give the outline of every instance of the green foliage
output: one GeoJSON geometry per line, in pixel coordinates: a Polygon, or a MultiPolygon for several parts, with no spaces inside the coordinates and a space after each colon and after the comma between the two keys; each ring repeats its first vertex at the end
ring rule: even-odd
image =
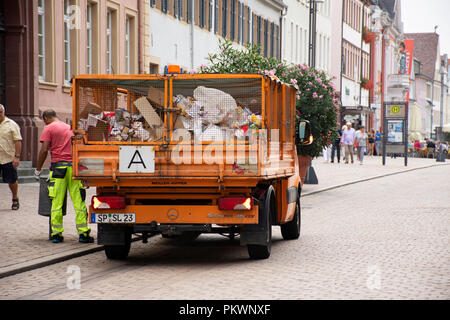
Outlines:
{"type": "Polygon", "coordinates": [[[251,73],[262,74],[270,76],[276,76],[282,81],[293,86],[297,89],[296,100],[296,132],[298,127],[298,122],[302,119],[310,120],[314,142],[309,146],[302,146],[298,148],[300,154],[315,157],[320,155],[324,146],[332,142],[336,137],[338,99],[332,83],[332,79],[325,72],[302,65],[289,65],[272,57],[263,57],[259,46],[248,44],[247,48],[242,50],[234,48],[230,41],[220,40],[218,53],[214,54],[210,54],[208,58],[209,66],[202,65],[199,70],[200,73],[217,73],[221,74],[232,73],[251,73]]]}

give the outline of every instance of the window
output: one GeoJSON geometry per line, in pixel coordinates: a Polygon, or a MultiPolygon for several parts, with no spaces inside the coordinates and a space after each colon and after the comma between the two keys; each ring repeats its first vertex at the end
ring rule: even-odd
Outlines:
{"type": "Polygon", "coordinates": [[[183,16],[183,0],[175,0],[173,1],[174,7],[174,17],[179,19],[181,20],[183,16]]]}
{"type": "Polygon", "coordinates": [[[156,0],[150,0],[150,3],[151,7],[155,7],[156,5],[156,0]]]}
{"type": "Polygon", "coordinates": [[[230,9],[230,40],[235,40],[235,32],[236,14],[236,0],[231,0],[230,9]]]}
{"type": "Polygon", "coordinates": [[[238,39],[237,39],[239,44],[242,44],[242,14],[243,14],[242,10],[242,6],[241,2],[238,2],[238,39]]]}
{"type": "Polygon", "coordinates": [[[106,60],[107,66],[106,70],[107,74],[111,74],[113,73],[112,66],[112,12],[108,9],[107,16],[107,26],[106,33],[107,39],[106,54],[107,58],[106,60]]]}
{"type": "Polygon", "coordinates": [[[214,3],[214,33],[217,34],[218,34],[219,30],[219,0],[215,0],[214,3]]]}
{"type": "Polygon", "coordinates": [[[228,16],[227,18],[228,8],[228,0],[223,0],[222,3],[222,36],[225,38],[227,35],[227,22],[228,16]]]}
{"type": "Polygon", "coordinates": [[[88,74],[92,74],[92,5],[88,3],[87,5],[86,18],[86,50],[87,48],[86,55],[86,73],[88,74]]]}
{"type": "Polygon", "coordinates": [[[169,0],[160,0],[162,1],[161,6],[162,6],[161,8],[162,12],[167,13],[169,8],[169,3],[168,5],[169,0]]]}
{"type": "Polygon", "coordinates": [[[273,57],[277,56],[276,55],[274,50],[275,50],[274,42],[275,40],[275,25],[272,21],[270,31],[270,55],[273,57]]]}
{"type": "Polygon", "coordinates": [[[64,0],[64,83],[66,86],[70,86],[71,74],[71,52],[70,31],[70,18],[69,9],[70,3],[69,5],[69,0],[64,0]]]}
{"type": "Polygon", "coordinates": [[[39,80],[45,81],[46,75],[45,71],[46,66],[45,59],[45,44],[46,46],[45,39],[45,0],[39,0],[38,3],[38,49],[39,71],[39,80]]]}
{"type": "Polygon", "coordinates": [[[125,43],[125,59],[126,63],[125,67],[126,67],[125,73],[128,74],[130,74],[130,69],[131,71],[130,64],[130,59],[131,61],[130,52],[130,18],[127,18],[126,20],[126,24],[125,43]]]}
{"type": "Polygon", "coordinates": [[[213,29],[213,13],[214,5],[213,0],[209,0],[208,15],[208,28],[211,32],[213,29]]]}
{"type": "Polygon", "coordinates": [[[268,38],[269,33],[268,26],[268,21],[266,20],[264,20],[264,56],[267,57],[269,53],[268,52],[269,39],[268,38]]]}
{"type": "Polygon", "coordinates": [[[261,27],[262,29],[262,18],[259,16],[257,16],[257,43],[260,47],[262,43],[261,27]]]}
{"type": "Polygon", "coordinates": [[[206,0],[199,0],[199,26],[202,28],[206,27],[206,0]]]}
{"type": "Polygon", "coordinates": [[[195,1],[193,0],[187,0],[187,23],[191,23],[193,19],[192,5],[192,1],[195,1]]]}
{"type": "Polygon", "coordinates": [[[152,74],[158,74],[159,66],[158,64],[150,63],[149,68],[149,73],[152,74]]]}
{"type": "Polygon", "coordinates": [[[361,50],[352,45],[348,41],[343,41],[343,58],[345,62],[343,66],[343,75],[348,78],[355,81],[359,81],[359,77],[361,58],[361,50]]]}
{"type": "Polygon", "coordinates": [[[252,12],[250,8],[247,8],[247,43],[251,43],[252,41],[252,34],[251,30],[252,22],[252,12]]]}
{"type": "Polygon", "coordinates": [[[364,52],[362,52],[362,77],[369,79],[370,77],[370,57],[368,53],[364,52]]]}
{"type": "Polygon", "coordinates": [[[432,91],[432,87],[431,83],[426,83],[426,96],[427,100],[430,100],[431,102],[432,91]]]}

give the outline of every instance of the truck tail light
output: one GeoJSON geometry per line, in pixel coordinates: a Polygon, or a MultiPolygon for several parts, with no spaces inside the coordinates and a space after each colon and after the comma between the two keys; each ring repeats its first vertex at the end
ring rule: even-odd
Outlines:
{"type": "Polygon", "coordinates": [[[124,209],[126,206],[125,198],[124,197],[116,196],[93,196],[92,199],[91,203],[93,208],[96,209],[124,209]]]}
{"type": "Polygon", "coordinates": [[[239,210],[237,211],[246,210],[251,210],[253,207],[253,199],[249,197],[231,197],[229,198],[220,198],[218,201],[219,210],[239,210]]]}

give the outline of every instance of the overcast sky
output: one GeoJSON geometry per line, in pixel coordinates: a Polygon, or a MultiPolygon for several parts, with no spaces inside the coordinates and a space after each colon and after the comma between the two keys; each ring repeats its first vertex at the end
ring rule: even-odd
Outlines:
{"type": "Polygon", "coordinates": [[[437,32],[440,36],[440,55],[446,53],[450,56],[450,0],[401,0],[401,10],[402,20],[404,24],[404,32],[407,33],[430,32],[434,32],[434,26],[438,26],[437,32]]]}

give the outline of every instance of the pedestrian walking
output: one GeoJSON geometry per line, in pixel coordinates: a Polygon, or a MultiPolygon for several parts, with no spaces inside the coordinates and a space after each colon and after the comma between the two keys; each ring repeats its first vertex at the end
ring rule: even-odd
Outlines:
{"type": "Polygon", "coordinates": [[[323,148],[322,154],[324,159],[324,163],[328,163],[330,161],[331,157],[331,144],[327,144],[326,147],[323,148]]]}
{"type": "Polygon", "coordinates": [[[381,141],[382,135],[378,129],[377,132],[375,134],[375,145],[376,153],[377,155],[381,155],[381,141]]]}
{"type": "Polygon", "coordinates": [[[20,163],[20,157],[22,145],[22,139],[20,131],[20,128],[16,122],[6,116],[6,108],[0,103],[0,173],[2,176],[3,182],[8,184],[12,194],[12,204],[11,209],[15,211],[19,209],[20,207],[18,195],[18,181],[17,168],[20,163]]]}
{"type": "Polygon", "coordinates": [[[76,215],[76,226],[79,236],[79,242],[84,243],[91,243],[95,240],[89,235],[91,230],[88,226],[88,215],[85,200],[86,192],[80,180],[72,180],[72,158],[71,141],[73,134],[69,125],[61,121],[57,118],[54,110],[49,109],[43,112],[43,119],[46,125],[42,133],[40,140],[42,145],[39,154],[38,165],[34,175],[38,178],[49,151],[51,158],[49,190],[49,196],[52,200],[51,217],[51,240],[55,243],[63,242],[63,218],[62,207],[68,189],[76,215]]]}
{"type": "Polygon", "coordinates": [[[349,158],[351,159],[351,163],[353,163],[354,162],[353,157],[353,150],[355,135],[355,131],[352,127],[352,123],[347,121],[346,125],[346,129],[343,131],[341,141],[341,146],[344,146],[345,154],[345,163],[348,164],[349,158]]]}
{"type": "Polygon", "coordinates": [[[340,164],[340,154],[341,150],[340,146],[340,142],[342,135],[342,131],[339,127],[337,130],[337,134],[338,136],[334,141],[332,145],[331,156],[331,163],[334,163],[334,158],[336,153],[336,155],[338,164],[339,162],[340,164]]]}
{"type": "Polygon", "coordinates": [[[366,148],[368,145],[368,136],[366,132],[365,134],[365,127],[361,126],[360,130],[355,134],[355,145],[357,142],[358,147],[357,148],[357,152],[359,156],[360,165],[363,165],[363,161],[366,148]]]}
{"type": "Polygon", "coordinates": [[[372,128],[370,132],[368,135],[368,155],[372,156],[374,155],[375,141],[375,132],[372,128]]]}

